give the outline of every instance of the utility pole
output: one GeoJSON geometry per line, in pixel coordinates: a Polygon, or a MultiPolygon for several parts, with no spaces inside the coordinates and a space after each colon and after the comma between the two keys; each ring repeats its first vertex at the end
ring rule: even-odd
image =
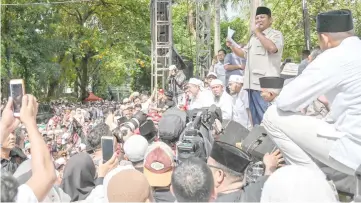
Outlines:
{"type": "Polygon", "coordinates": [[[304,30],[304,34],[305,46],[307,50],[309,50],[311,49],[310,34],[310,20],[307,5],[307,0],[303,0],[303,16],[304,30]]]}
{"type": "Polygon", "coordinates": [[[250,20],[250,36],[252,33],[252,26],[255,22],[255,16],[257,8],[258,7],[262,5],[262,0],[251,0],[251,5],[250,20]]]}

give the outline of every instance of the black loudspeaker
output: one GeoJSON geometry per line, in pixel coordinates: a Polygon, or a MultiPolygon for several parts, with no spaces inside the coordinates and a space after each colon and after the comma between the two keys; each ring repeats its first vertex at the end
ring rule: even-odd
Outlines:
{"type": "Polygon", "coordinates": [[[276,148],[275,144],[273,142],[269,136],[267,134],[266,130],[261,126],[254,126],[253,128],[246,138],[242,141],[241,146],[242,150],[243,150],[251,154],[254,159],[262,161],[265,154],[273,152],[276,148]]]}
{"type": "Polygon", "coordinates": [[[250,131],[237,122],[228,120],[224,120],[222,124],[223,129],[223,136],[222,134],[219,138],[219,140],[235,146],[236,144],[242,142],[248,135],[250,131]]]}

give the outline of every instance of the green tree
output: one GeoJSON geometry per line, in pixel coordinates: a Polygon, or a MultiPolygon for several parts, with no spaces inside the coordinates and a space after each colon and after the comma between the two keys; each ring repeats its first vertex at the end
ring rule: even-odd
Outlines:
{"type": "MultiPolygon", "coordinates": [[[[55,0],[48,0],[49,4],[24,6],[2,6],[2,17],[2,42],[1,46],[2,52],[2,76],[2,94],[7,95],[7,83],[12,78],[25,78],[28,91],[40,97],[58,97],[65,87],[72,87],[79,92],[79,99],[84,99],[87,95],[87,89],[90,83],[92,90],[99,93],[109,86],[122,84],[125,78],[126,64],[134,63],[138,55],[148,54],[149,50],[143,48],[150,46],[149,25],[149,0],[124,0],[120,2],[116,0],[104,0],[93,2],[88,2],[64,4],[51,4],[55,0]]],[[[3,0],[3,3],[30,3],[36,1],[14,0],[3,0]]]]}
{"type": "MultiPolygon", "coordinates": [[[[305,49],[303,25],[302,6],[302,1],[294,0],[266,0],[265,3],[268,7],[272,8],[272,14],[274,21],[273,28],[279,30],[283,33],[285,44],[284,49],[283,58],[291,58],[296,61],[296,62],[300,60],[301,51],[305,49]]],[[[316,22],[315,20],[318,13],[336,9],[349,9],[353,12],[353,16],[355,19],[355,30],[358,35],[360,35],[361,29],[360,25],[361,19],[360,13],[361,9],[361,4],[354,1],[356,3],[351,3],[351,1],[343,1],[339,0],[334,3],[331,3],[327,0],[314,0],[309,2],[308,6],[310,19],[311,41],[312,47],[318,46],[318,41],[316,29],[316,22]]]]}

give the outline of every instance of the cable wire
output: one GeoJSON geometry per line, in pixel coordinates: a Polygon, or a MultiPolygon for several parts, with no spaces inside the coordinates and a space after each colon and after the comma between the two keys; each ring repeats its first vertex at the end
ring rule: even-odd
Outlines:
{"type": "Polygon", "coordinates": [[[49,3],[45,2],[39,2],[31,3],[15,4],[0,4],[2,6],[39,6],[46,5],[63,4],[77,3],[92,2],[97,2],[97,0],[72,0],[70,1],[48,2],[49,3]]]}

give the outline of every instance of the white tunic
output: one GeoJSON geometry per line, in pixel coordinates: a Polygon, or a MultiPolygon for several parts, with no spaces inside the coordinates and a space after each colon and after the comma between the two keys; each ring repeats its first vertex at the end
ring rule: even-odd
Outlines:
{"type": "Polygon", "coordinates": [[[222,112],[222,119],[226,119],[230,120],[232,119],[233,107],[233,98],[228,93],[224,91],[221,96],[219,100],[220,101],[217,101],[213,100],[217,107],[221,108],[222,112]]]}
{"type": "Polygon", "coordinates": [[[208,90],[202,90],[204,91],[200,91],[197,96],[193,99],[191,101],[189,106],[189,110],[202,108],[206,107],[210,107],[213,103],[213,94],[208,90]]]}
{"type": "MultiPolygon", "coordinates": [[[[361,40],[357,37],[350,37],[342,41],[339,46],[325,51],[309,64],[302,74],[285,86],[276,100],[276,104],[278,108],[284,111],[290,111],[297,112],[309,105],[321,95],[325,95],[330,104],[329,118],[333,121],[335,129],[342,135],[336,142],[330,154],[330,156],[348,167],[355,169],[361,162],[361,56],[360,52],[361,48],[361,40]]],[[[340,137],[326,132],[325,129],[318,129],[319,134],[328,135],[331,137],[340,137]]]]}
{"type": "Polygon", "coordinates": [[[249,109],[249,104],[248,93],[246,90],[242,89],[241,90],[237,95],[234,95],[233,102],[233,120],[239,123],[243,126],[248,129],[250,129],[252,125],[251,124],[248,113],[247,109],[249,109]]]}
{"type": "Polygon", "coordinates": [[[216,63],[218,64],[215,64],[214,70],[216,74],[218,79],[220,79],[223,83],[223,85],[228,85],[224,82],[226,82],[226,70],[224,68],[224,64],[220,62],[216,63]]]}

